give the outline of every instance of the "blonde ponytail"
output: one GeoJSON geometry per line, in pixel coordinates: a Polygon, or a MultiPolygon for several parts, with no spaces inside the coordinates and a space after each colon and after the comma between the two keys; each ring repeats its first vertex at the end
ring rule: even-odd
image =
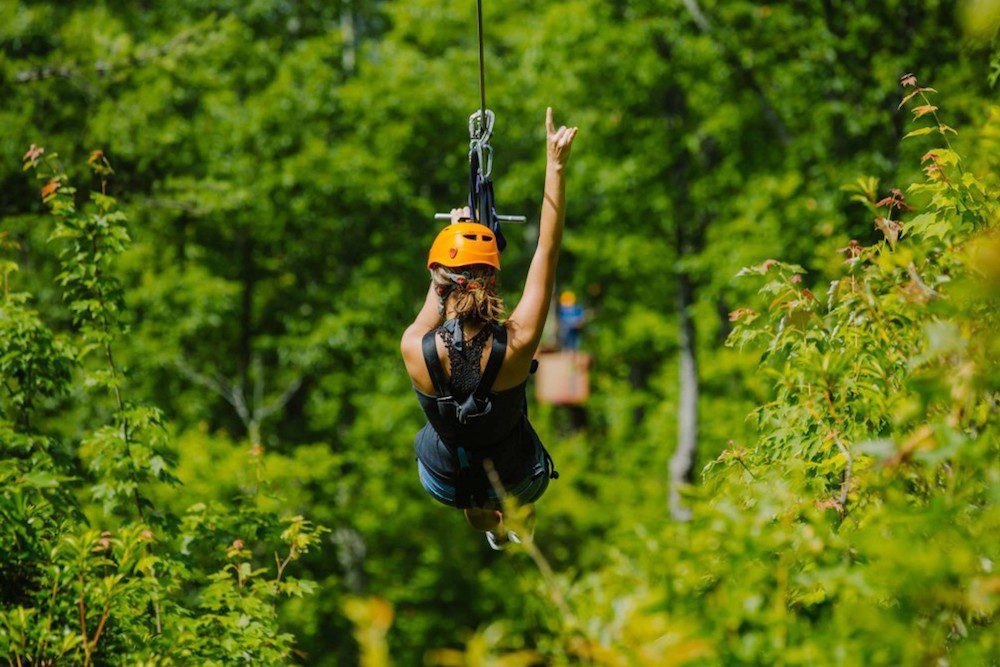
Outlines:
{"type": "Polygon", "coordinates": [[[454,270],[439,266],[432,268],[431,274],[441,301],[441,310],[444,314],[449,301],[458,319],[488,322],[497,322],[504,317],[505,310],[502,298],[498,294],[496,288],[496,272],[492,267],[484,265],[473,265],[454,270]]]}

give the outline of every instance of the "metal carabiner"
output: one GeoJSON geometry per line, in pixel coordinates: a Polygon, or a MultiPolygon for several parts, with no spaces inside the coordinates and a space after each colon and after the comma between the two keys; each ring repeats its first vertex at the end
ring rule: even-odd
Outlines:
{"type": "Polygon", "coordinates": [[[478,110],[469,116],[469,126],[470,140],[483,142],[488,145],[493,133],[495,124],[495,115],[492,110],[486,109],[486,119],[484,124],[482,117],[482,111],[478,110]]]}

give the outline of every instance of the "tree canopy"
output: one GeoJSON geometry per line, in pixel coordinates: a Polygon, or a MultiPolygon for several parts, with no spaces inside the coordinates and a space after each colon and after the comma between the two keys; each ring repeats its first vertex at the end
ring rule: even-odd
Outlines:
{"type": "Polygon", "coordinates": [[[0,5],[0,457],[0,655],[11,664],[602,664],[986,664],[996,656],[998,526],[997,317],[1000,202],[1000,2],[799,0],[769,4],[744,0],[485,1],[487,104],[497,113],[495,179],[501,209],[528,215],[528,225],[507,227],[502,292],[516,300],[537,235],[546,105],[581,131],[568,172],[568,214],[558,288],[575,290],[590,313],[583,346],[593,357],[591,399],[578,410],[531,403],[532,420],[563,473],[540,502],[536,540],[501,556],[419,487],[411,442],[423,420],[399,358],[399,337],[424,298],[434,212],[465,203],[468,116],[479,104],[475,3],[450,0],[178,0],[168,3],[17,0],[0,5]]]}

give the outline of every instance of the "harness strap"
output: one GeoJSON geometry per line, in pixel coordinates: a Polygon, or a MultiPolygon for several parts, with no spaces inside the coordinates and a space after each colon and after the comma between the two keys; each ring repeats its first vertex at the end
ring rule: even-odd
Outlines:
{"type": "Polygon", "coordinates": [[[470,157],[469,204],[471,213],[475,221],[486,226],[493,232],[497,242],[498,250],[503,251],[507,244],[501,229],[495,205],[495,200],[493,184],[491,179],[483,173],[484,166],[480,162],[480,158],[477,150],[470,150],[470,157]]]}
{"type": "Polygon", "coordinates": [[[460,322],[456,317],[445,322],[441,327],[452,335],[452,339],[451,346],[461,354],[464,350],[464,332],[460,322]]]}
{"type": "Polygon", "coordinates": [[[507,344],[507,330],[502,324],[493,323],[493,333],[490,354],[485,368],[474,393],[477,399],[481,401],[486,400],[502,367],[506,352],[507,344]]]}
{"type": "Polygon", "coordinates": [[[448,390],[448,384],[437,350],[436,341],[437,329],[433,329],[425,334],[422,340],[422,350],[425,363],[436,393],[439,398],[451,394],[448,390]]]}

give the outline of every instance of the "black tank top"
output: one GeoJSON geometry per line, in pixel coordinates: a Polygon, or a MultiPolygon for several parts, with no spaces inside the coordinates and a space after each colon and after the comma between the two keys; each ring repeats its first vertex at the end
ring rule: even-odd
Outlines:
{"type": "MultiPolygon", "coordinates": [[[[491,388],[502,365],[506,350],[507,333],[503,325],[494,323],[487,326],[492,334],[490,358],[473,391],[464,380],[459,388],[445,375],[437,354],[436,337],[441,334],[449,351],[449,361],[462,357],[479,359],[474,351],[464,356],[464,345],[476,346],[478,335],[470,341],[462,341],[460,324],[452,320],[425,335],[424,341],[424,357],[438,396],[431,396],[416,390],[418,400],[429,423],[416,435],[415,448],[417,457],[430,473],[444,483],[459,486],[463,467],[459,450],[467,458],[472,492],[484,492],[488,487],[488,481],[483,473],[483,461],[489,458],[505,486],[513,485],[544,470],[544,463],[540,469],[536,453],[541,445],[527,418],[526,381],[515,387],[497,392],[491,388]],[[452,352],[457,343],[460,347],[457,356],[452,352]]],[[[465,370],[452,366],[453,376],[466,375],[465,370]]]]}

